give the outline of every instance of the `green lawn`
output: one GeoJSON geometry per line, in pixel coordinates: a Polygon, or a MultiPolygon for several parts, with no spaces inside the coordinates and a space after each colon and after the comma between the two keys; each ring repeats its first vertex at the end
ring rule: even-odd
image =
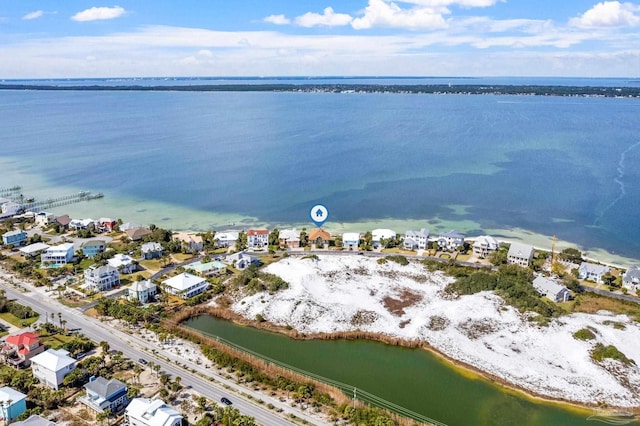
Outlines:
{"type": "Polygon", "coordinates": [[[384,253],[394,253],[408,255],[416,255],[417,253],[418,252],[403,249],[398,247],[395,248],[387,249],[388,248],[382,249],[383,254],[384,253]]]}
{"type": "Polygon", "coordinates": [[[56,334],[54,335],[40,336],[40,341],[49,347],[55,349],[62,347],[66,343],[72,340],[74,336],[67,336],[60,334],[56,334]]]}
{"type": "Polygon", "coordinates": [[[174,253],[170,256],[177,262],[181,262],[185,261],[194,257],[192,254],[174,253]]]}
{"type": "Polygon", "coordinates": [[[163,261],[159,259],[151,259],[147,260],[144,260],[139,262],[141,266],[142,266],[146,269],[150,270],[157,271],[161,270],[163,267],[163,261]]]}
{"type": "Polygon", "coordinates": [[[1,319],[15,326],[20,328],[28,326],[36,322],[38,318],[37,316],[35,317],[25,319],[21,319],[8,312],[3,312],[5,313],[0,313],[0,319],[1,319]]]}

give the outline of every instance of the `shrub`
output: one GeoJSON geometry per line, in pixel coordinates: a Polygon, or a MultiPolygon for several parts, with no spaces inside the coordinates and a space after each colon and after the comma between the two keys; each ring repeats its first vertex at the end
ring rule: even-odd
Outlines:
{"type": "Polygon", "coordinates": [[[390,256],[386,256],[386,258],[387,260],[395,262],[403,266],[405,266],[409,264],[409,263],[408,259],[404,256],[400,255],[394,255],[390,256]]]}
{"type": "Polygon", "coordinates": [[[586,328],[583,328],[573,333],[573,337],[578,340],[584,340],[582,341],[595,339],[595,334],[590,329],[586,328]]]}
{"type": "Polygon", "coordinates": [[[591,358],[596,361],[601,362],[606,358],[617,360],[621,362],[626,365],[635,364],[634,360],[628,358],[614,346],[610,345],[606,346],[600,343],[599,342],[591,352],[591,358]]]}

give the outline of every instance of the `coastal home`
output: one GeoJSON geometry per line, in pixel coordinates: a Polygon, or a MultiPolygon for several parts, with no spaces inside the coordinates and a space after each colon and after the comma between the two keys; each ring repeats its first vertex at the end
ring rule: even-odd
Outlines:
{"type": "Polygon", "coordinates": [[[239,270],[243,270],[253,264],[258,265],[261,263],[260,259],[245,252],[239,252],[237,253],[231,254],[225,257],[225,264],[231,265],[235,268],[239,270]]]}
{"type": "Polygon", "coordinates": [[[173,240],[181,243],[184,251],[187,253],[195,253],[200,252],[202,249],[203,251],[204,243],[203,237],[192,233],[180,232],[177,233],[173,234],[173,240]]]}
{"type": "Polygon", "coordinates": [[[110,265],[105,265],[101,266],[93,265],[84,271],[84,276],[85,288],[92,291],[104,291],[120,285],[120,275],[118,269],[110,265]]]}
{"type": "Polygon", "coordinates": [[[181,297],[185,299],[195,296],[204,292],[209,288],[209,284],[205,279],[189,273],[185,272],[164,281],[162,283],[165,290],[170,293],[181,297]]]}
{"type": "Polygon", "coordinates": [[[265,247],[268,245],[268,241],[269,231],[266,229],[251,229],[247,231],[247,248],[257,249],[265,247]]]}
{"type": "Polygon", "coordinates": [[[125,411],[125,424],[129,426],[181,426],[183,421],[183,416],[172,408],[166,405],[163,401],[158,399],[138,398],[133,398],[125,411]]]}
{"type": "Polygon", "coordinates": [[[141,303],[148,303],[154,300],[157,293],[157,286],[149,280],[133,282],[127,290],[127,296],[129,300],[137,300],[141,303]]]}
{"type": "Polygon", "coordinates": [[[156,242],[148,242],[141,245],[141,252],[144,259],[148,259],[161,258],[163,254],[163,248],[161,244],[156,242]]]}
{"type": "Polygon", "coordinates": [[[409,230],[405,232],[404,237],[403,245],[404,249],[409,250],[426,250],[428,246],[429,232],[427,229],[423,228],[418,231],[409,230]]]}
{"type": "Polygon", "coordinates": [[[141,240],[152,233],[149,229],[141,227],[137,227],[139,228],[133,228],[125,230],[125,235],[126,233],[127,237],[133,241],[139,241],[141,240]]]}
{"type": "Polygon", "coordinates": [[[63,243],[63,244],[52,246],[45,250],[41,255],[41,264],[49,266],[53,265],[60,266],[65,265],[69,263],[73,260],[74,256],[74,243],[63,243]]]}
{"type": "Polygon", "coordinates": [[[20,248],[19,251],[25,258],[34,258],[40,255],[50,247],[48,244],[40,242],[34,243],[24,247],[20,248]]]}
{"type": "Polygon", "coordinates": [[[5,386],[5,387],[0,388],[0,419],[6,426],[23,413],[26,411],[26,395],[9,387],[5,386]]]}
{"type": "Polygon", "coordinates": [[[437,241],[440,250],[447,251],[455,251],[460,246],[464,245],[464,235],[459,233],[454,230],[450,230],[450,231],[440,234],[437,241]]]}
{"type": "Polygon", "coordinates": [[[56,350],[50,349],[30,359],[32,363],[32,370],[34,377],[38,378],[42,383],[51,388],[58,390],[63,381],[65,376],[74,370],[76,366],[76,360],[68,356],[69,352],[63,349],[56,350]]]}
{"type": "Polygon", "coordinates": [[[98,221],[98,226],[101,232],[113,232],[114,230],[117,226],[117,221],[110,218],[100,218],[98,221]]]}
{"type": "Polygon", "coordinates": [[[287,248],[291,249],[300,247],[300,232],[295,228],[291,229],[285,229],[280,231],[279,236],[279,245],[282,250],[287,248]]]}
{"type": "Polygon", "coordinates": [[[56,217],[53,213],[43,212],[37,212],[39,213],[35,214],[34,219],[35,225],[41,228],[45,228],[49,226],[51,224],[55,222],[56,218],[56,217]]]}
{"type": "Polygon", "coordinates": [[[28,367],[31,363],[31,358],[45,351],[45,345],[41,343],[37,334],[30,332],[24,332],[19,334],[7,336],[0,350],[0,353],[8,364],[18,367],[28,367]]]}
{"type": "Polygon", "coordinates": [[[491,253],[498,250],[499,245],[497,241],[493,237],[484,235],[486,236],[480,236],[475,239],[473,247],[473,252],[476,257],[481,258],[485,258],[491,253]]]}
{"type": "Polygon", "coordinates": [[[106,249],[106,242],[102,240],[90,240],[82,243],[82,251],[85,256],[89,258],[93,258],[98,254],[103,253],[106,249]]]}
{"type": "Polygon", "coordinates": [[[124,274],[130,274],[136,271],[138,267],[137,263],[131,256],[124,254],[118,253],[111,258],[107,260],[108,264],[124,274]]]}
{"type": "Polygon", "coordinates": [[[342,238],[342,243],[344,248],[350,250],[357,250],[359,247],[360,241],[360,237],[359,233],[347,232],[348,233],[343,233],[342,238]]]}
{"type": "Polygon", "coordinates": [[[139,224],[134,222],[125,222],[119,226],[119,230],[122,232],[133,229],[143,228],[142,225],[139,224]]]}
{"type": "Polygon", "coordinates": [[[69,224],[69,228],[75,230],[77,230],[88,229],[92,227],[95,228],[96,226],[96,221],[92,219],[88,218],[84,219],[72,219],[69,224]]]}
{"type": "Polygon", "coordinates": [[[534,255],[534,249],[532,246],[520,243],[512,243],[507,254],[507,264],[515,264],[519,265],[523,267],[528,267],[534,255]]]}
{"type": "Polygon", "coordinates": [[[14,422],[13,421],[12,426],[57,426],[57,424],[38,415],[32,415],[25,420],[14,422]]]}
{"type": "Polygon", "coordinates": [[[321,228],[317,228],[312,230],[308,234],[308,240],[309,244],[315,245],[316,248],[328,248],[331,238],[330,233],[326,231],[321,228]]]}
{"type": "Polygon", "coordinates": [[[391,239],[396,237],[396,232],[392,230],[388,229],[374,229],[372,232],[372,240],[373,248],[377,248],[384,244],[381,243],[382,241],[391,239]]]}
{"type": "Polygon", "coordinates": [[[109,409],[111,413],[118,413],[128,405],[129,399],[127,393],[127,388],[126,384],[116,379],[112,379],[108,380],[103,377],[92,378],[85,386],[86,391],[86,395],[80,398],[79,401],[91,409],[97,412],[103,412],[109,409]]]}
{"type": "Polygon", "coordinates": [[[185,269],[190,270],[197,273],[202,276],[215,276],[222,275],[226,273],[226,265],[219,261],[215,261],[204,263],[198,261],[189,264],[185,266],[185,269]]]}
{"type": "Polygon", "coordinates": [[[54,223],[64,230],[68,229],[71,221],[71,218],[67,215],[60,215],[62,216],[57,216],[54,223]]]}
{"type": "Polygon", "coordinates": [[[546,297],[555,302],[565,302],[571,299],[569,290],[565,287],[559,284],[555,281],[539,275],[535,278],[533,282],[533,286],[541,295],[546,297]]]}
{"type": "Polygon", "coordinates": [[[21,205],[15,202],[11,201],[6,201],[0,205],[0,212],[1,210],[0,218],[4,218],[18,215],[22,210],[21,205]]]}
{"type": "Polygon", "coordinates": [[[598,283],[602,283],[602,276],[611,271],[608,266],[602,265],[586,262],[582,262],[578,270],[578,278],[581,279],[590,280],[598,283]]]}
{"type": "Polygon", "coordinates": [[[6,245],[20,246],[24,244],[27,240],[27,233],[23,230],[15,230],[7,232],[2,235],[3,243],[6,245]]]}
{"type": "Polygon", "coordinates": [[[624,273],[623,278],[623,286],[629,290],[636,292],[640,289],[640,268],[637,266],[632,266],[624,273]]]}
{"type": "Polygon", "coordinates": [[[220,248],[224,248],[234,246],[239,237],[239,233],[234,231],[229,231],[225,232],[220,232],[215,234],[216,247],[220,248]]]}

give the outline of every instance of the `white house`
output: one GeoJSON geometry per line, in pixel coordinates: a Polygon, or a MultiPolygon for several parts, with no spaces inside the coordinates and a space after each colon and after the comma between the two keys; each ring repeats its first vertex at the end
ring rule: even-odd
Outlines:
{"type": "Polygon", "coordinates": [[[268,241],[269,231],[266,229],[251,229],[247,231],[247,248],[260,248],[268,246],[268,241]]]}
{"type": "Polygon", "coordinates": [[[236,244],[237,239],[238,240],[239,232],[229,231],[227,232],[220,232],[215,234],[215,240],[217,240],[217,247],[223,248],[224,247],[229,247],[236,244]]]}
{"type": "Polygon", "coordinates": [[[5,386],[5,387],[0,388],[0,419],[7,425],[19,416],[26,411],[26,395],[9,387],[5,386]]]}
{"type": "Polygon", "coordinates": [[[69,226],[70,229],[80,230],[81,229],[86,229],[90,227],[91,225],[96,226],[96,221],[90,218],[85,218],[87,219],[74,219],[70,221],[69,226]]]}
{"type": "Polygon", "coordinates": [[[65,376],[74,370],[76,366],[76,360],[68,356],[69,352],[62,349],[56,350],[50,349],[30,359],[31,363],[33,375],[50,388],[57,390],[62,383],[65,376]]]}
{"type": "Polygon", "coordinates": [[[31,258],[35,257],[39,255],[51,246],[45,243],[40,242],[38,243],[34,243],[19,249],[20,253],[26,258],[31,258]]]}
{"type": "Polygon", "coordinates": [[[18,215],[22,209],[21,205],[15,202],[11,201],[6,201],[1,204],[0,205],[0,209],[1,213],[0,218],[3,218],[18,215]]]}
{"type": "Polygon", "coordinates": [[[583,279],[590,280],[598,283],[602,282],[602,276],[611,271],[608,266],[595,264],[587,262],[582,262],[578,270],[578,278],[583,279]]]}
{"type": "Polygon", "coordinates": [[[173,409],[166,405],[163,401],[158,399],[138,398],[133,398],[125,410],[125,424],[132,426],[181,426],[183,418],[183,416],[173,409]]]}
{"type": "Polygon", "coordinates": [[[381,240],[387,240],[396,237],[396,232],[392,230],[388,229],[374,229],[372,232],[372,242],[374,248],[378,248],[381,244],[381,240]]]}
{"type": "Polygon", "coordinates": [[[473,247],[473,251],[475,256],[481,258],[485,258],[492,252],[496,251],[499,246],[498,242],[491,236],[480,236],[475,239],[473,247]]]}
{"type": "Polygon", "coordinates": [[[300,248],[300,231],[295,228],[292,229],[284,229],[279,232],[279,244],[281,248],[300,248]]]}
{"type": "Polygon", "coordinates": [[[110,265],[99,266],[93,265],[84,271],[84,276],[85,288],[90,290],[101,291],[108,290],[120,284],[120,278],[118,269],[110,265]]]}
{"type": "Polygon", "coordinates": [[[246,268],[253,264],[260,265],[260,259],[245,252],[240,252],[232,254],[225,256],[225,263],[232,266],[239,270],[247,269],[246,268]]]}
{"type": "Polygon", "coordinates": [[[173,234],[173,239],[182,243],[184,250],[189,253],[196,253],[202,250],[204,246],[204,241],[202,237],[198,235],[191,233],[181,232],[173,234]]]}
{"type": "Polygon", "coordinates": [[[56,217],[57,216],[52,213],[44,212],[39,212],[34,216],[35,224],[40,227],[43,228],[47,227],[49,225],[55,221],[56,217]]]}
{"type": "Polygon", "coordinates": [[[342,243],[344,248],[350,250],[357,250],[359,246],[360,242],[360,237],[359,233],[347,232],[348,233],[343,233],[342,238],[342,243]]]}
{"type": "Polygon", "coordinates": [[[132,257],[125,254],[118,253],[111,258],[107,260],[108,264],[113,267],[125,274],[129,274],[137,270],[137,265],[132,257]]]}
{"type": "Polygon", "coordinates": [[[123,232],[127,231],[128,230],[140,228],[143,227],[139,224],[134,222],[126,222],[119,226],[120,231],[123,232]]]}
{"type": "Polygon", "coordinates": [[[409,230],[405,232],[404,237],[403,245],[406,250],[426,250],[428,246],[429,232],[427,229],[423,228],[419,231],[409,230]]]}
{"type": "Polygon", "coordinates": [[[157,292],[157,286],[149,280],[145,280],[141,281],[135,282],[127,289],[127,297],[131,300],[137,300],[143,303],[147,303],[153,300],[157,292]]]}
{"type": "Polygon", "coordinates": [[[148,242],[141,245],[141,252],[144,259],[161,258],[163,253],[163,248],[161,244],[157,242],[148,242]]]}
{"type": "Polygon", "coordinates": [[[543,296],[545,296],[555,302],[564,302],[570,300],[570,294],[569,290],[565,287],[552,280],[542,276],[539,276],[534,279],[533,284],[534,288],[543,296]]]}
{"type": "Polygon", "coordinates": [[[453,230],[448,231],[448,232],[440,234],[438,238],[438,245],[440,250],[454,251],[460,246],[464,244],[464,235],[463,235],[453,230]]]}
{"type": "Polygon", "coordinates": [[[507,256],[507,263],[512,264],[516,264],[524,267],[528,267],[534,255],[534,249],[532,246],[520,243],[512,243],[509,249],[507,256]]]}
{"type": "Polygon", "coordinates": [[[41,263],[48,265],[52,264],[57,265],[65,265],[73,260],[74,254],[74,243],[65,243],[58,245],[50,247],[41,254],[41,263]]]}
{"type": "Polygon", "coordinates": [[[209,287],[209,283],[203,278],[185,272],[166,280],[162,282],[164,290],[172,294],[177,295],[185,299],[195,296],[206,291],[209,287]]]}
{"type": "Polygon", "coordinates": [[[628,289],[634,292],[638,291],[640,288],[640,268],[637,266],[632,266],[624,273],[623,278],[623,286],[628,289]]]}

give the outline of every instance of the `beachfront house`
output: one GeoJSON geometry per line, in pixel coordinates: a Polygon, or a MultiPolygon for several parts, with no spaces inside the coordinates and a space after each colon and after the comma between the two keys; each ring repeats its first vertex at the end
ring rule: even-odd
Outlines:
{"type": "Polygon", "coordinates": [[[139,241],[141,240],[152,233],[149,229],[141,227],[137,227],[139,228],[132,228],[125,230],[125,233],[130,240],[131,238],[131,241],[139,241]]]}
{"type": "Polygon", "coordinates": [[[12,426],[57,426],[57,424],[38,415],[33,415],[29,416],[26,420],[14,422],[13,421],[12,426]]]}
{"type": "Polygon", "coordinates": [[[441,251],[449,251],[451,252],[457,250],[458,247],[464,245],[464,235],[459,233],[454,230],[450,230],[450,231],[440,234],[437,241],[438,242],[438,246],[441,251]]]}
{"type": "Polygon", "coordinates": [[[7,201],[6,200],[0,204],[0,212],[1,210],[0,218],[4,218],[18,215],[22,210],[21,205],[15,202],[11,201],[7,201]]]}
{"type": "Polygon", "coordinates": [[[473,247],[473,252],[476,257],[481,258],[485,258],[491,253],[497,250],[499,246],[498,242],[493,237],[489,236],[480,236],[475,239],[473,247]]]}
{"type": "Polygon", "coordinates": [[[640,268],[637,266],[631,266],[623,275],[623,286],[629,290],[633,292],[637,292],[640,288],[640,268]]]}
{"type": "Polygon", "coordinates": [[[134,222],[125,222],[119,226],[119,230],[122,232],[133,229],[143,228],[142,225],[139,224],[134,222]]]}
{"type": "Polygon", "coordinates": [[[321,228],[317,228],[312,230],[308,234],[308,240],[309,244],[313,245],[317,248],[328,248],[331,237],[330,233],[326,231],[321,228]]]}
{"type": "Polygon", "coordinates": [[[388,240],[396,237],[396,232],[392,230],[388,229],[375,229],[371,232],[372,236],[372,244],[374,249],[378,248],[382,245],[381,241],[388,240]]]}
{"type": "Polygon", "coordinates": [[[90,240],[83,242],[81,248],[82,248],[82,252],[87,258],[92,258],[99,254],[104,252],[106,249],[106,242],[102,240],[90,240]]]}
{"type": "Polygon", "coordinates": [[[279,245],[281,249],[290,248],[288,249],[296,248],[300,248],[300,231],[294,228],[292,229],[284,229],[279,232],[279,245]]]}
{"type": "Polygon", "coordinates": [[[104,291],[120,285],[120,277],[118,269],[110,265],[105,265],[101,266],[93,265],[84,271],[84,277],[85,289],[93,291],[104,291]]]}
{"type": "Polygon", "coordinates": [[[565,287],[559,284],[555,281],[540,275],[534,279],[533,283],[533,287],[542,295],[555,302],[565,302],[571,299],[569,290],[565,287]]]}
{"type": "Polygon", "coordinates": [[[253,249],[258,249],[268,246],[268,241],[269,231],[266,229],[251,229],[246,232],[247,238],[247,247],[253,249]]]}
{"type": "Polygon", "coordinates": [[[94,227],[94,229],[96,225],[96,221],[92,219],[88,218],[84,219],[72,219],[69,224],[69,228],[75,230],[89,229],[90,227],[94,227]]]}
{"type": "Polygon", "coordinates": [[[184,299],[185,299],[195,296],[204,292],[209,288],[209,284],[205,279],[189,273],[185,272],[164,281],[162,283],[164,289],[171,294],[176,295],[184,299]]]}
{"type": "Polygon", "coordinates": [[[30,332],[23,332],[23,333],[7,336],[4,343],[0,349],[0,353],[8,364],[18,367],[28,367],[31,363],[31,358],[45,351],[45,345],[39,340],[39,336],[37,334],[30,332]]]}
{"type": "Polygon", "coordinates": [[[534,255],[534,248],[530,245],[519,243],[512,243],[507,254],[507,264],[515,264],[519,265],[523,267],[528,267],[534,255]]]}
{"type": "Polygon", "coordinates": [[[99,230],[103,232],[113,232],[114,230],[117,226],[117,221],[110,218],[100,218],[98,221],[99,230]]]}
{"type": "Polygon", "coordinates": [[[173,240],[181,243],[183,250],[187,253],[196,253],[202,251],[204,246],[204,241],[202,237],[193,233],[180,232],[173,234],[173,240]]]}
{"type": "Polygon", "coordinates": [[[420,250],[424,250],[428,248],[429,231],[423,227],[421,230],[417,231],[409,230],[405,232],[404,237],[403,246],[405,250],[411,250],[415,251],[420,250]]]}
{"type": "Polygon", "coordinates": [[[107,260],[108,264],[124,274],[130,274],[136,271],[138,267],[137,263],[131,256],[124,254],[118,253],[111,258],[107,260]]]}
{"type": "Polygon", "coordinates": [[[45,250],[41,255],[41,263],[46,266],[60,266],[65,265],[69,263],[73,260],[74,256],[74,243],[63,243],[63,244],[52,246],[45,250]]]}
{"type": "Polygon", "coordinates": [[[32,374],[48,387],[58,390],[64,379],[64,377],[74,370],[76,366],[76,360],[68,356],[69,352],[63,349],[56,350],[50,349],[32,358],[32,374]]]}
{"type": "Polygon", "coordinates": [[[118,413],[128,405],[129,401],[126,384],[116,379],[112,379],[108,380],[103,377],[91,378],[89,382],[84,385],[87,394],[78,400],[91,409],[99,413],[108,410],[112,413],[118,413]]]}
{"type": "Polygon", "coordinates": [[[239,237],[239,233],[234,231],[229,231],[223,232],[216,233],[214,239],[218,248],[224,248],[234,246],[239,237]]]}
{"type": "Polygon", "coordinates": [[[183,416],[172,408],[166,405],[163,401],[158,399],[138,398],[133,398],[125,410],[125,424],[129,426],[181,426],[183,421],[183,416]]]}
{"type": "Polygon", "coordinates": [[[38,212],[34,217],[34,219],[35,225],[41,228],[45,228],[49,226],[51,224],[55,222],[56,218],[56,217],[53,213],[43,212],[38,212]]]}
{"type": "Polygon", "coordinates": [[[253,264],[260,265],[261,262],[259,258],[251,255],[245,252],[239,252],[233,254],[227,255],[224,260],[225,263],[232,266],[236,269],[243,270],[253,264]]]}
{"type": "Polygon", "coordinates": [[[213,276],[217,276],[225,274],[227,265],[219,261],[213,261],[204,263],[200,261],[196,261],[185,266],[185,269],[193,271],[199,275],[208,277],[213,276]]]}
{"type": "Polygon", "coordinates": [[[608,266],[602,265],[586,262],[582,262],[578,270],[578,279],[590,280],[598,283],[602,283],[602,276],[611,271],[608,266]]]}
{"type": "Polygon", "coordinates": [[[359,247],[360,241],[360,237],[359,233],[347,232],[348,233],[343,233],[342,238],[342,243],[344,248],[348,250],[357,250],[359,247]]]}
{"type": "Polygon", "coordinates": [[[136,300],[143,304],[148,303],[154,300],[157,293],[157,286],[149,280],[145,280],[141,281],[137,281],[131,284],[131,285],[127,290],[127,298],[130,300],[136,300]]]}
{"type": "Polygon", "coordinates": [[[55,223],[56,225],[63,230],[64,230],[68,229],[71,221],[71,218],[67,215],[56,216],[55,223]]]}
{"type": "Polygon", "coordinates": [[[19,251],[24,257],[29,259],[34,258],[42,254],[46,250],[50,247],[48,244],[40,242],[34,243],[24,247],[20,248],[19,251]]]}
{"type": "Polygon", "coordinates": [[[6,426],[26,411],[26,395],[10,387],[5,386],[5,387],[0,388],[0,419],[6,426]]]}
{"type": "Polygon", "coordinates": [[[8,245],[10,244],[14,246],[21,246],[26,242],[27,238],[27,233],[23,230],[15,230],[7,232],[2,235],[3,244],[8,245]]]}
{"type": "Polygon", "coordinates": [[[148,242],[141,245],[141,252],[144,259],[148,259],[161,258],[163,254],[163,248],[161,244],[156,242],[148,242]]]}

